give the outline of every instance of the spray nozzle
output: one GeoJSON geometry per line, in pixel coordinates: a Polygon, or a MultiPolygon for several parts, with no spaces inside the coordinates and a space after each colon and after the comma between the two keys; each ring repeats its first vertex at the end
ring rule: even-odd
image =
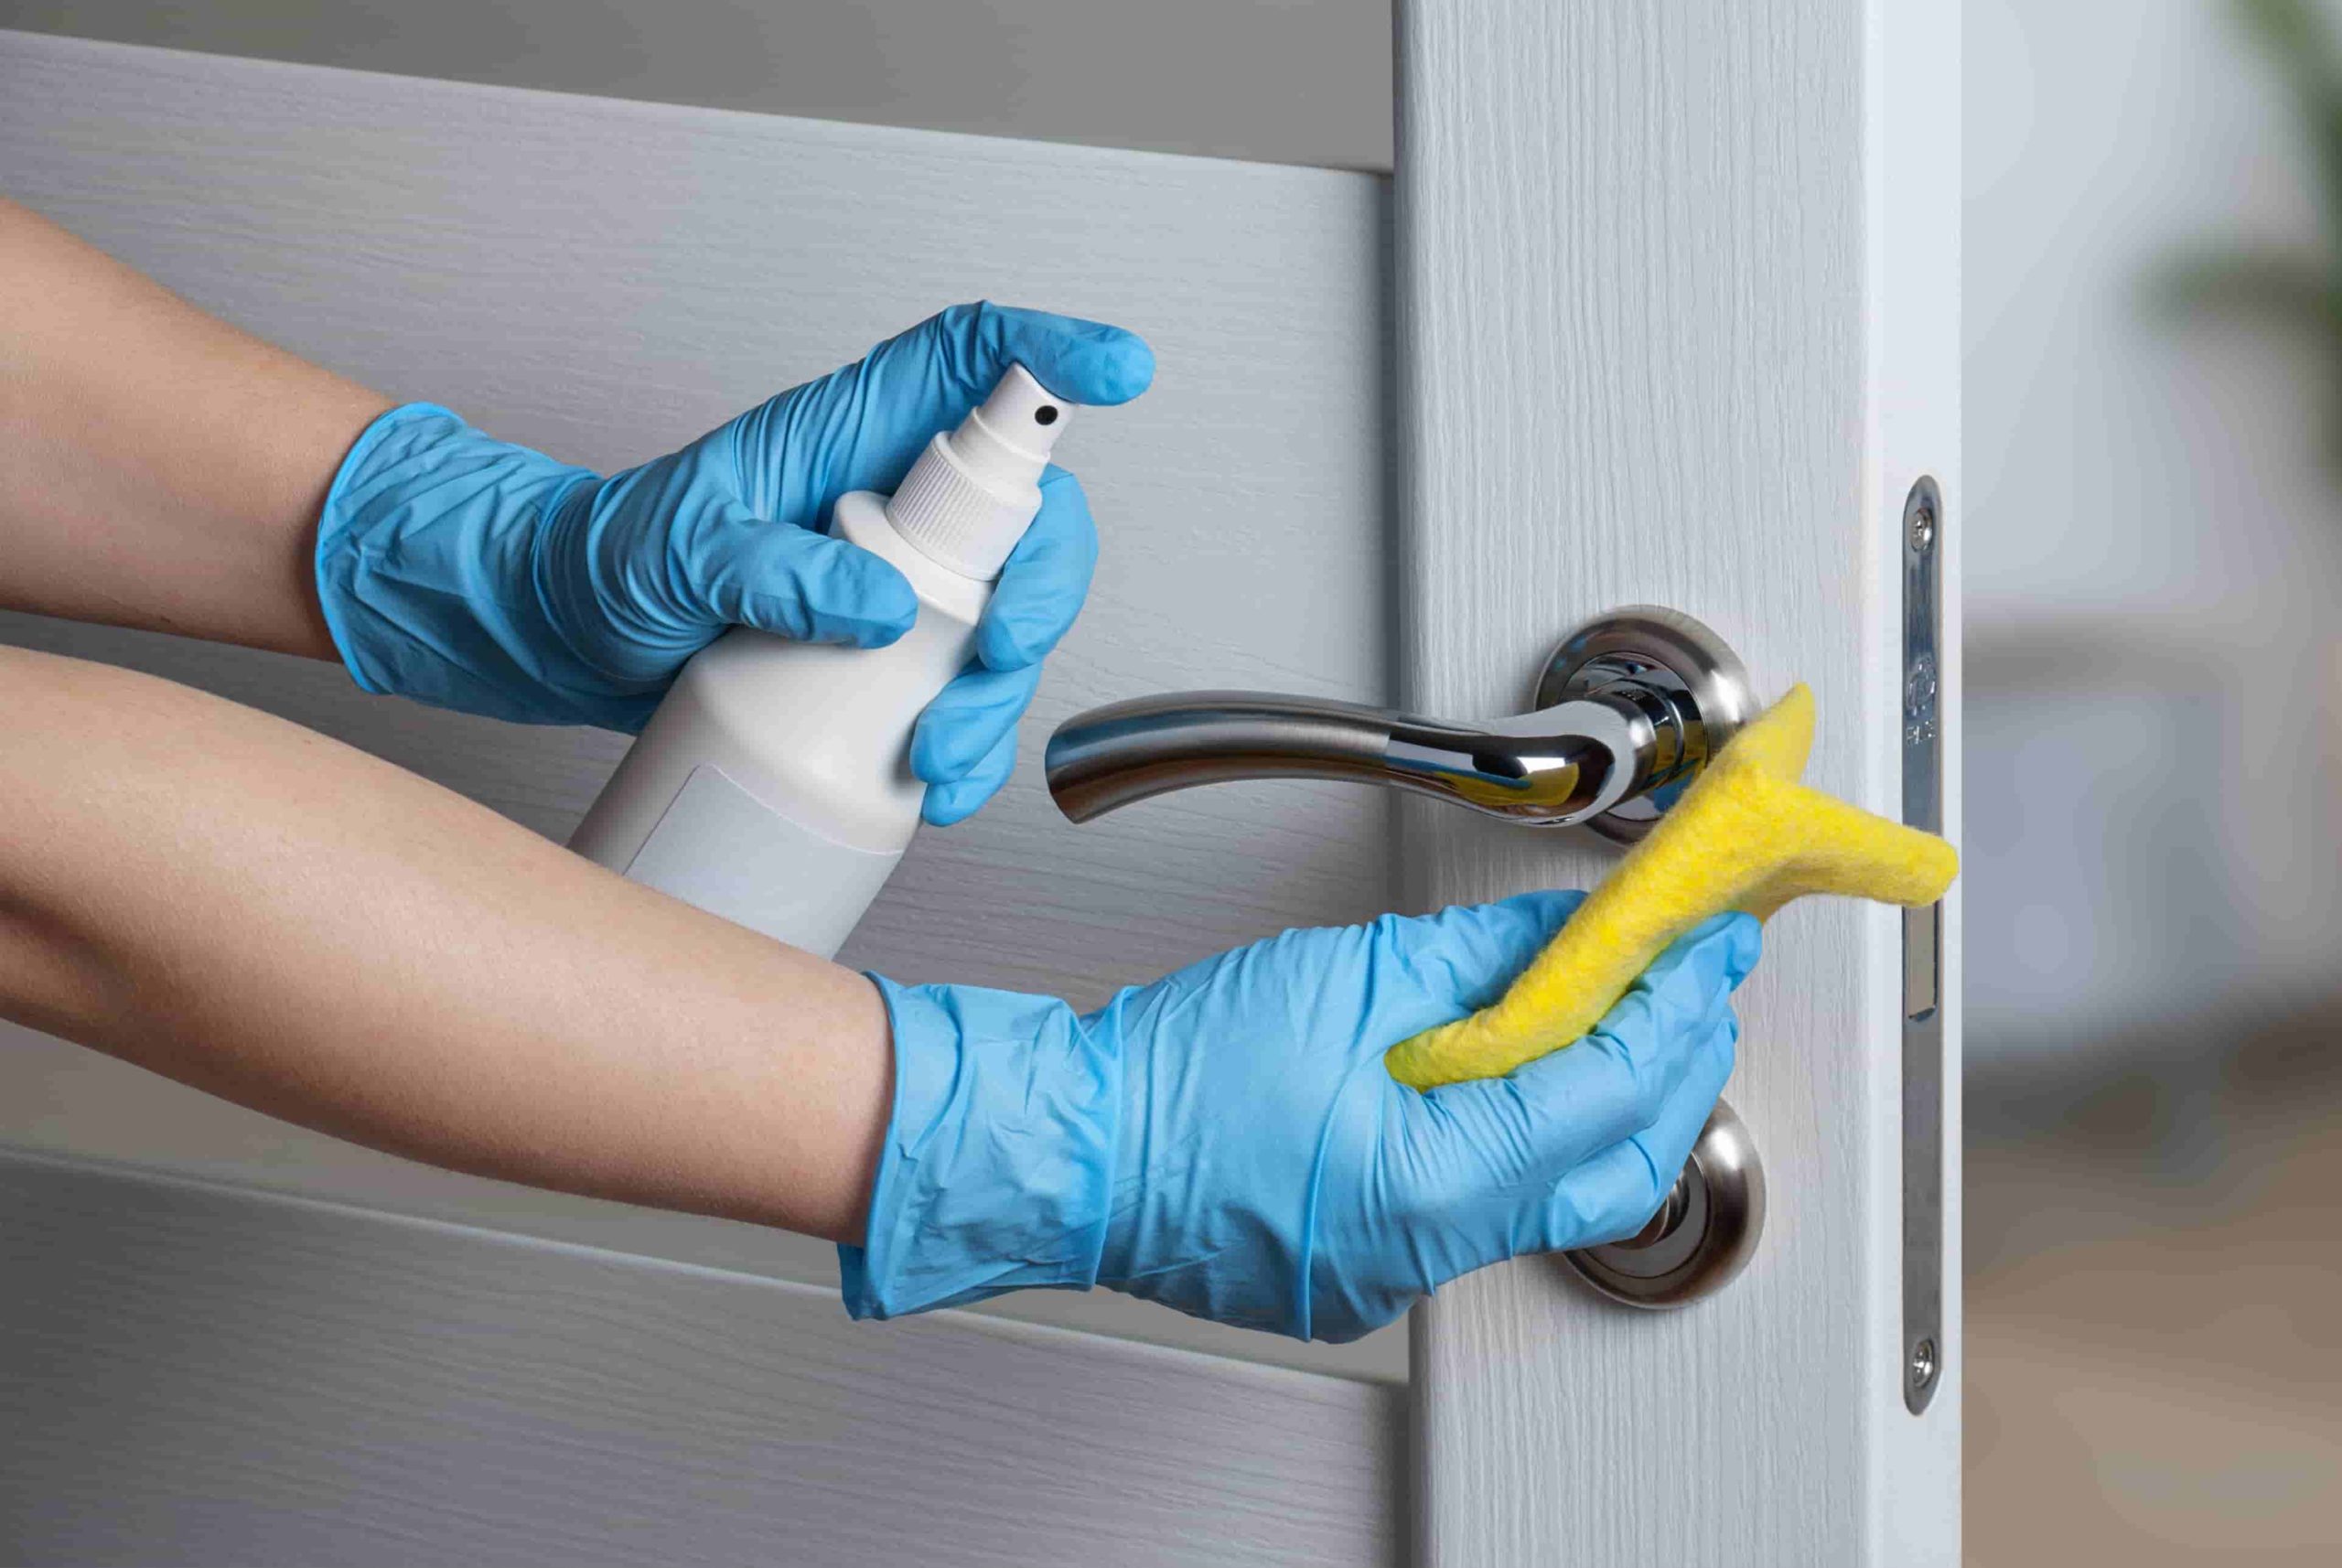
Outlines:
{"type": "Polygon", "coordinates": [[[955,442],[979,430],[1031,459],[1045,463],[1063,428],[1063,404],[1020,365],[1013,363],[987,398],[953,434],[955,442]]]}
{"type": "Polygon", "coordinates": [[[1038,483],[1055,445],[1066,427],[1068,407],[1020,365],[1012,364],[984,401],[953,430],[932,438],[886,506],[889,521],[921,553],[956,573],[981,580],[994,578],[1039,509],[1038,483]]]}

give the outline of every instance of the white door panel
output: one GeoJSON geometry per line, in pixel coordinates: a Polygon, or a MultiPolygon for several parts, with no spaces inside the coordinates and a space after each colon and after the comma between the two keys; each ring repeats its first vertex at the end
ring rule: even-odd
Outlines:
{"type": "Polygon", "coordinates": [[[0,1561],[48,1564],[736,1564],[945,1563],[960,1565],[1394,1563],[1404,1396],[1396,1389],[953,1313],[883,1326],[852,1325],[814,1288],[189,1182],[0,1153],[0,1561]]]}
{"type": "MultiPolygon", "coordinates": [[[[1391,815],[1378,794],[1331,785],[1243,787],[1163,800],[1077,830],[1050,805],[1037,773],[1048,729],[1081,706],[1172,687],[1261,686],[1380,702],[1387,681],[1385,181],[1364,175],[693,110],[0,33],[0,166],[8,191],[212,310],[393,395],[446,403],[496,434],[606,469],[653,456],[954,300],[987,296],[1124,322],[1155,344],[1163,372],[1145,399],[1091,416],[1066,445],[1108,541],[1091,604],[1043,679],[1015,781],[985,812],[951,831],[924,832],[841,960],[899,976],[1050,992],[1081,1002],[1288,925],[1352,921],[1389,906],[1391,815]]],[[[650,1213],[424,1170],[229,1107],[91,1054],[0,1025],[0,1142],[149,1161],[340,1198],[821,1283],[835,1277],[828,1246],[722,1222],[650,1213]]],[[[145,669],[282,714],[441,781],[552,837],[564,838],[626,745],[608,732],[513,725],[361,695],[334,665],[0,612],[0,639],[145,669]]],[[[1013,1296],[1001,1312],[1360,1375],[1403,1376],[1403,1335],[1353,1348],[1307,1347],[1222,1328],[1105,1294],[1013,1296]]]]}

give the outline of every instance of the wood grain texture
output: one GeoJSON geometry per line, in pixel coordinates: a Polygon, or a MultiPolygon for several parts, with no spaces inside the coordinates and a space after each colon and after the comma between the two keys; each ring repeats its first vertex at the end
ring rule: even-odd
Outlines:
{"type": "MultiPolygon", "coordinates": [[[[1125,322],[1155,343],[1162,373],[1141,403],[1093,417],[1066,443],[1106,537],[1092,603],[1044,677],[1009,789],[970,823],[923,835],[842,957],[899,976],[1056,993],[1080,1002],[1286,926],[1360,919],[1389,905],[1391,816],[1379,792],[1324,784],[1228,786],[1155,801],[1078,830],[1057,814],[1038,779],[1040,746],[1058,720],[1091,703],[1177,687],[1248,686],[1380,701],[1388,676],[1386,183],[1365,176],[596,100],[0,32],[0,166],[9,192],[227,317],[395,395],[446,402],[495,434],[607,469],[652,456],[953,300],[986,295],[1125,322]]],[[[0,639],[160,672],[283,714],[439,780],[548,835],[564,838],[624,750],[604,731],[521,727],[360,694],[336,666],[151,635],[0,614],[0,639]]],[[[160,1124],[177,1158],[209,1170],[263,1165],[270,1181],[574,1236],[608,1207],[392,1172],[376,1158],[149,1083],[17,1034],[0,1049],[0,1140],[118,1153],[160,1124]]],[[[1117,1302],[1037,1310],[1097,1314],[1134,1332],[1193,1342],[1197,1331],[1164,1314],[1117,1302]]],[[[663,1252],[653,1218],[631,1216],[622,1244],[663,1252]]],[[[704,1255],[705,1227],[675,1221],[675,1254],[704,1255]]],[[[1360,1367],[1359,1352],[1278,1348],[1279,1354],[1360,1367]]],[[[1363,1355],[1386,1374],[1402,1362],[1395,1338],[1363,1355]]],[[[792,1270],[826,1273],[826,1249],[800,1249],[792,1270]]]]}
{"type": "Polygon", "coordinates": [[[0,1161],[0,1558],[25,1563],[712,1563],[1194,1564],[1396,1563],[1402,1393],[1391,1389],[951,1314],[895,1325],[852,1325],[824,1294],[746,1276],[19,1155],[0,1161]]]}
{"type": "MultiPolygon", "coordinates": [[[[1511,711],[1549,646],[1579,619],[1626,602],[1664,603],[1705,619],[1742,653],[1766,697],[1807,679],[1822,712],[1811,781],[1889,815],[1899,813],[1899,514],[1906,488],[1929,470],[1957,497],[1957,6],[1933,0],[1777,0],[1730,8],[1507,0],[1410,0],[1402,6],[1399,201],[1403,682],[1409,704],[1440,714],[1511,711]]],[[[1899,1401],[1899,922],[1894,913],[1839,901],[1796,907],[1770,924],[1766,961],[1744,993],[1742,1064],[1729,1094],[1752,1129],[1767,1170],[1773,1214],[1750,1270],[1721,1294],[1675,1315],[1640,1315],[1599,1303],[1543,1260],[1459,1281],[1417,1314],[1415,1342],[1423,1560],[1440,1565],[1956,1563],[1959,1362],[1924,1422],[1899,1401]]],[[[1593,839],[1529,835],[1411,804],[1402,823],[1424,900],[1477,898],[1598,878],[1607,856],[1593,839]]]]}

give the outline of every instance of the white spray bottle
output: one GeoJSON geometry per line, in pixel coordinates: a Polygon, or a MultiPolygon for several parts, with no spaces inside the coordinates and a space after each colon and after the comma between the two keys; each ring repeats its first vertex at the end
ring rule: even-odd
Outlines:
{"type": "Polygon", "coordinates": [[[869,491],[845,494],[835,506],[833,533],[886,559],[907,576],[920,603],[914,629],[884,650],[799,643],[746,628],[731,630],[691,660],[571,839],[570,848],[594,861],[721,917],[827,958],[835,953],[883,886],[918,829],[925,789],[908,764],[912,728],[921,710],[962,668],[1000,569],[1039,509],[1038,481],[1065,424],[1066,406],[1014,364],[986,400],[952,432],[935,436],[890,499],[869,491]]]}

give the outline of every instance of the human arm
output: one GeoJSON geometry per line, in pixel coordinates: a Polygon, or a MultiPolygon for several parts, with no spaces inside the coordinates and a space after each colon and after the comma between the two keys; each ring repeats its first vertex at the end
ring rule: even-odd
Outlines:
{"type": "Polygon", "coordinates": [[[343,453],[392,401],[221,321],[27,209],[0,198],[0,607],[141,628],[329,660],[338,658],[320,611],[311,556],[319,508],[343,453]]]}
{"type": "Polygon", "coordinates": [[[886,1013],[870,981],[625,881],[438,786],[283,721],[153,678],[40,653],[0,651],[0,1012],[275,1116],[436,1165],[535,1185],[854,1240],[859,1235],[891,1074],[886,1013]]]}
{"type": "Polygon", "coordinates": [[[1756,959],[1756,923],[1731,916],[1671,949],[1585,1039],[1499,1079],[1407,1090],[1381,1064],[1389,1045],[1491,1000],[1575,908],[1576,895],[1547,894],[1350,928],[1290,931],[1125,991],[1087,1015],[1055,997],[868,980],[624,881],[424,780],[285,723],[147,676],[0,648],[0,1012],[275,1115],[442,1165],[553,1187],[790,1228],[843,1242],[848,1307],[860,1316],[896,1316],[1026,1286],[1110,1286],[1203,1316],[1301,1336],[1345,1339],[1387,1321],[1447,1278],[1521,1251],[1577,1245],[1638,1230],[1666,1191],[1731,1069],[1736,1031],[1728,996],[1756,959]]]}
{"type": "MultiPolygon", "coordinates": [[[[861,361],[779,394],[676,451],[607,476],[497,438],[433,404],[399,404],[225,325],[22,207],[0,201],[0,605],[341,660],[363,688],[506,719],[639,729],[687,659],[736,624],[797,639],[881,646],[909,628],[917,600],[893,566],[823,532],[836,498],[850,489],[892,489],[930,435],[957,423],[1015,361],[1068,402],[1119,403],[1144,390],[1154,368],[1147,346],[1119,328],[992,305],[956,306],[873,349],[861,361]]],[[[1097,554],[1096,532],[1078,481],[1051,468],[1039,514],[1004,570],[977,632],[974,662],[923,715],[910,757],[937,823],[968,816],[1006,779],[1040,666],[1080,611],[1097,554]]]]}

